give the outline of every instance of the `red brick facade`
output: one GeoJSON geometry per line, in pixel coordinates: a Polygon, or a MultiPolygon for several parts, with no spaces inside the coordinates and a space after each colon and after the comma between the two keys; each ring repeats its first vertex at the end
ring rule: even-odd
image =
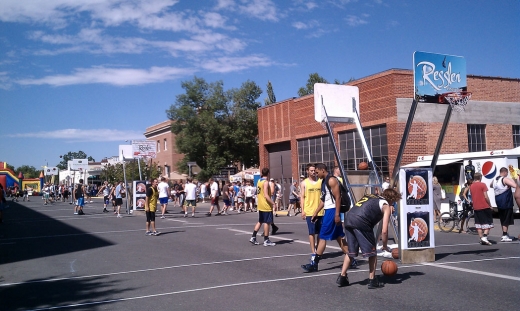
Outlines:
{"type": "Polygon", "coordinates": [[[153,140],[157,142],[157,157],[153,160],[160,168],[163,176],[170,177],[174,171],[178,171],[177,162],[181,160],[184,156],[183,154],[177,153],[175,145],[175,134],[171,132],[171,125],[172,121],[168,120],[147,128],[144,134],[147,140],[153,140]]]}
{"type": "MultiPolygon", "coordinates": [[[[360,117],[363,128],[386,124],[387,130],[389,164],[392,171],[407,120],[398,120],[397,107],[397,98],[405,98],[411,100],[413,93],[413,72],[409,70],[392,69],[347,83],[359,87],[360,97],[360,117]]],[[[260,167],[269,167],[267,145],[290,141],[291,147],[292,169],[292,178],[298,178],[298,162],[297,139],[326,135],[326,131],[314,119],[314,99],[312,94],[299,98],[293,98],[260,108],[258,112],[260,156],[260,167]]],[[[472,101],[520,103],[520,79],[513,79],[467,75],[468,90],[473,93],[472,101]]],[[[417,156],[433,154],[436,146],[444,115],[444,112],[439,122],[420,122],[414,121],[412,127],[401,164],[407,164],[416,161],[417,156]]],[[[468,152],[467,123],[450,122],[442,145],[441,154],[468,152]]],[[[487,150],[513,149],[512,124],[487,124],[486,129],[487,150]]],[[[354,124],[336,124],[334,128],[336,141],[340,132],[356,129],[354,124]]],[[[491,104],[489,112],[493,113],[491,104]]]]}

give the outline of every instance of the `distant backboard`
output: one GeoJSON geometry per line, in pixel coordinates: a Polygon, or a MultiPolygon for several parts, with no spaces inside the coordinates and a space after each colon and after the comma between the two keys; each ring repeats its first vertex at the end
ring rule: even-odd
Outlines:
{"type": "Polygon", "coordinates": [[[463,57],[450,55],[438,54],[423,52],[416,52],[413,54],[414,74],[414,98],[420,102],[439,103],[440,94],[456,91],[467,91],[466,70],[466,62],[463,57]]]}
{"type": "Polygon", "coordinates": [[[315,118],[316,122],[323,122],[326,116],[322,104],[325,106],[326,112],[331,122],[335,119],[348,118],[353,118],[355,111],[359,111],[359,89],[355,86],[332,84],[316,83],[314,86],[314,96],[315,118]]]}

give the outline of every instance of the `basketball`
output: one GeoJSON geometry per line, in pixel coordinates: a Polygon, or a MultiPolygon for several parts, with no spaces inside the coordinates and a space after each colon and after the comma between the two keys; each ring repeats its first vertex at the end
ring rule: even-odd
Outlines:
{"type": "Polygon", "coordinates": [[[397,248],[393,248],[391,254],[392,252],[392,258],[397,259],[399,259],[399,249],[397,248]]]}
{"type": "Polygon", "coordinates": [[[367,170],[368,168],[368,164],[365,162],[360,162],[358,165],[358,170],[367,170]]]}
{"type": "Polygon", "coordinates": [[[398,269],[397,265],[394,261],[390,260],[385,260],[381,265],[381,269],[382,273],[386,276],[393,276],[397,273],[398,269]]]}

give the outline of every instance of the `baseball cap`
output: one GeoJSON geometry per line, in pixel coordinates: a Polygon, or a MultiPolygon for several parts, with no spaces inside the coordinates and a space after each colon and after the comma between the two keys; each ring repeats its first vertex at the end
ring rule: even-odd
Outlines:
{"type": "Polygon", "coordinates": [[[300,178],[305,178],[304,175],[301,175],[300,178]]]}
{"type": "Polygon", "coordinates": [[[272,178],[270,178],[270,181],[274,181],[274,179],[272,178]]]}

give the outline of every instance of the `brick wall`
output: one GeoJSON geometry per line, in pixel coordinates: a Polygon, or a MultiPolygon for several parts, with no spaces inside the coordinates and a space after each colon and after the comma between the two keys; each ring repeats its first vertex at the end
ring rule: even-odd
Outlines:
{"type": "MultiPolygon", "coordinates": [[[[390,171],[392,170],[406,123],[397,121],[396,98],[413,98],[413,75],[412,70],[392,69],[347,83],[359,87],[360,95],[360,116],[363,127],[368,127],[386,124],[387,131],[390,171]]],[[[298,166],[297,139],[326,135],[326,131],[314,119],[314,98],[312,94],[304,97],[290,99],[258,109],[260,154],[260,167],[269,167],[267,150],[266,145],[283,141],[291,141],[292,171],[292,177],[298,178],[298,166]]],[[[468,90],[473,92],[472,100],[502,102],[520,102],[520,79],[515,79],[467,75],[468,90]]],[[[435,149],[442,123],[442,122],[425,123],[414,122],[409,137],[401,165],[416,161],[417,156],[433,154],[435,149]]],[[[467,125],[460,123],[449,123],[441,150],[441,154],[468,152],[467,125]]],[[[488,150],[512,148],[512,125],[491,124],[486,126],[487,146],[488,150]]],[[[354,124],[339,124],[334,127],[336,138],[338,132],[355,129],[354,124]]]]}

